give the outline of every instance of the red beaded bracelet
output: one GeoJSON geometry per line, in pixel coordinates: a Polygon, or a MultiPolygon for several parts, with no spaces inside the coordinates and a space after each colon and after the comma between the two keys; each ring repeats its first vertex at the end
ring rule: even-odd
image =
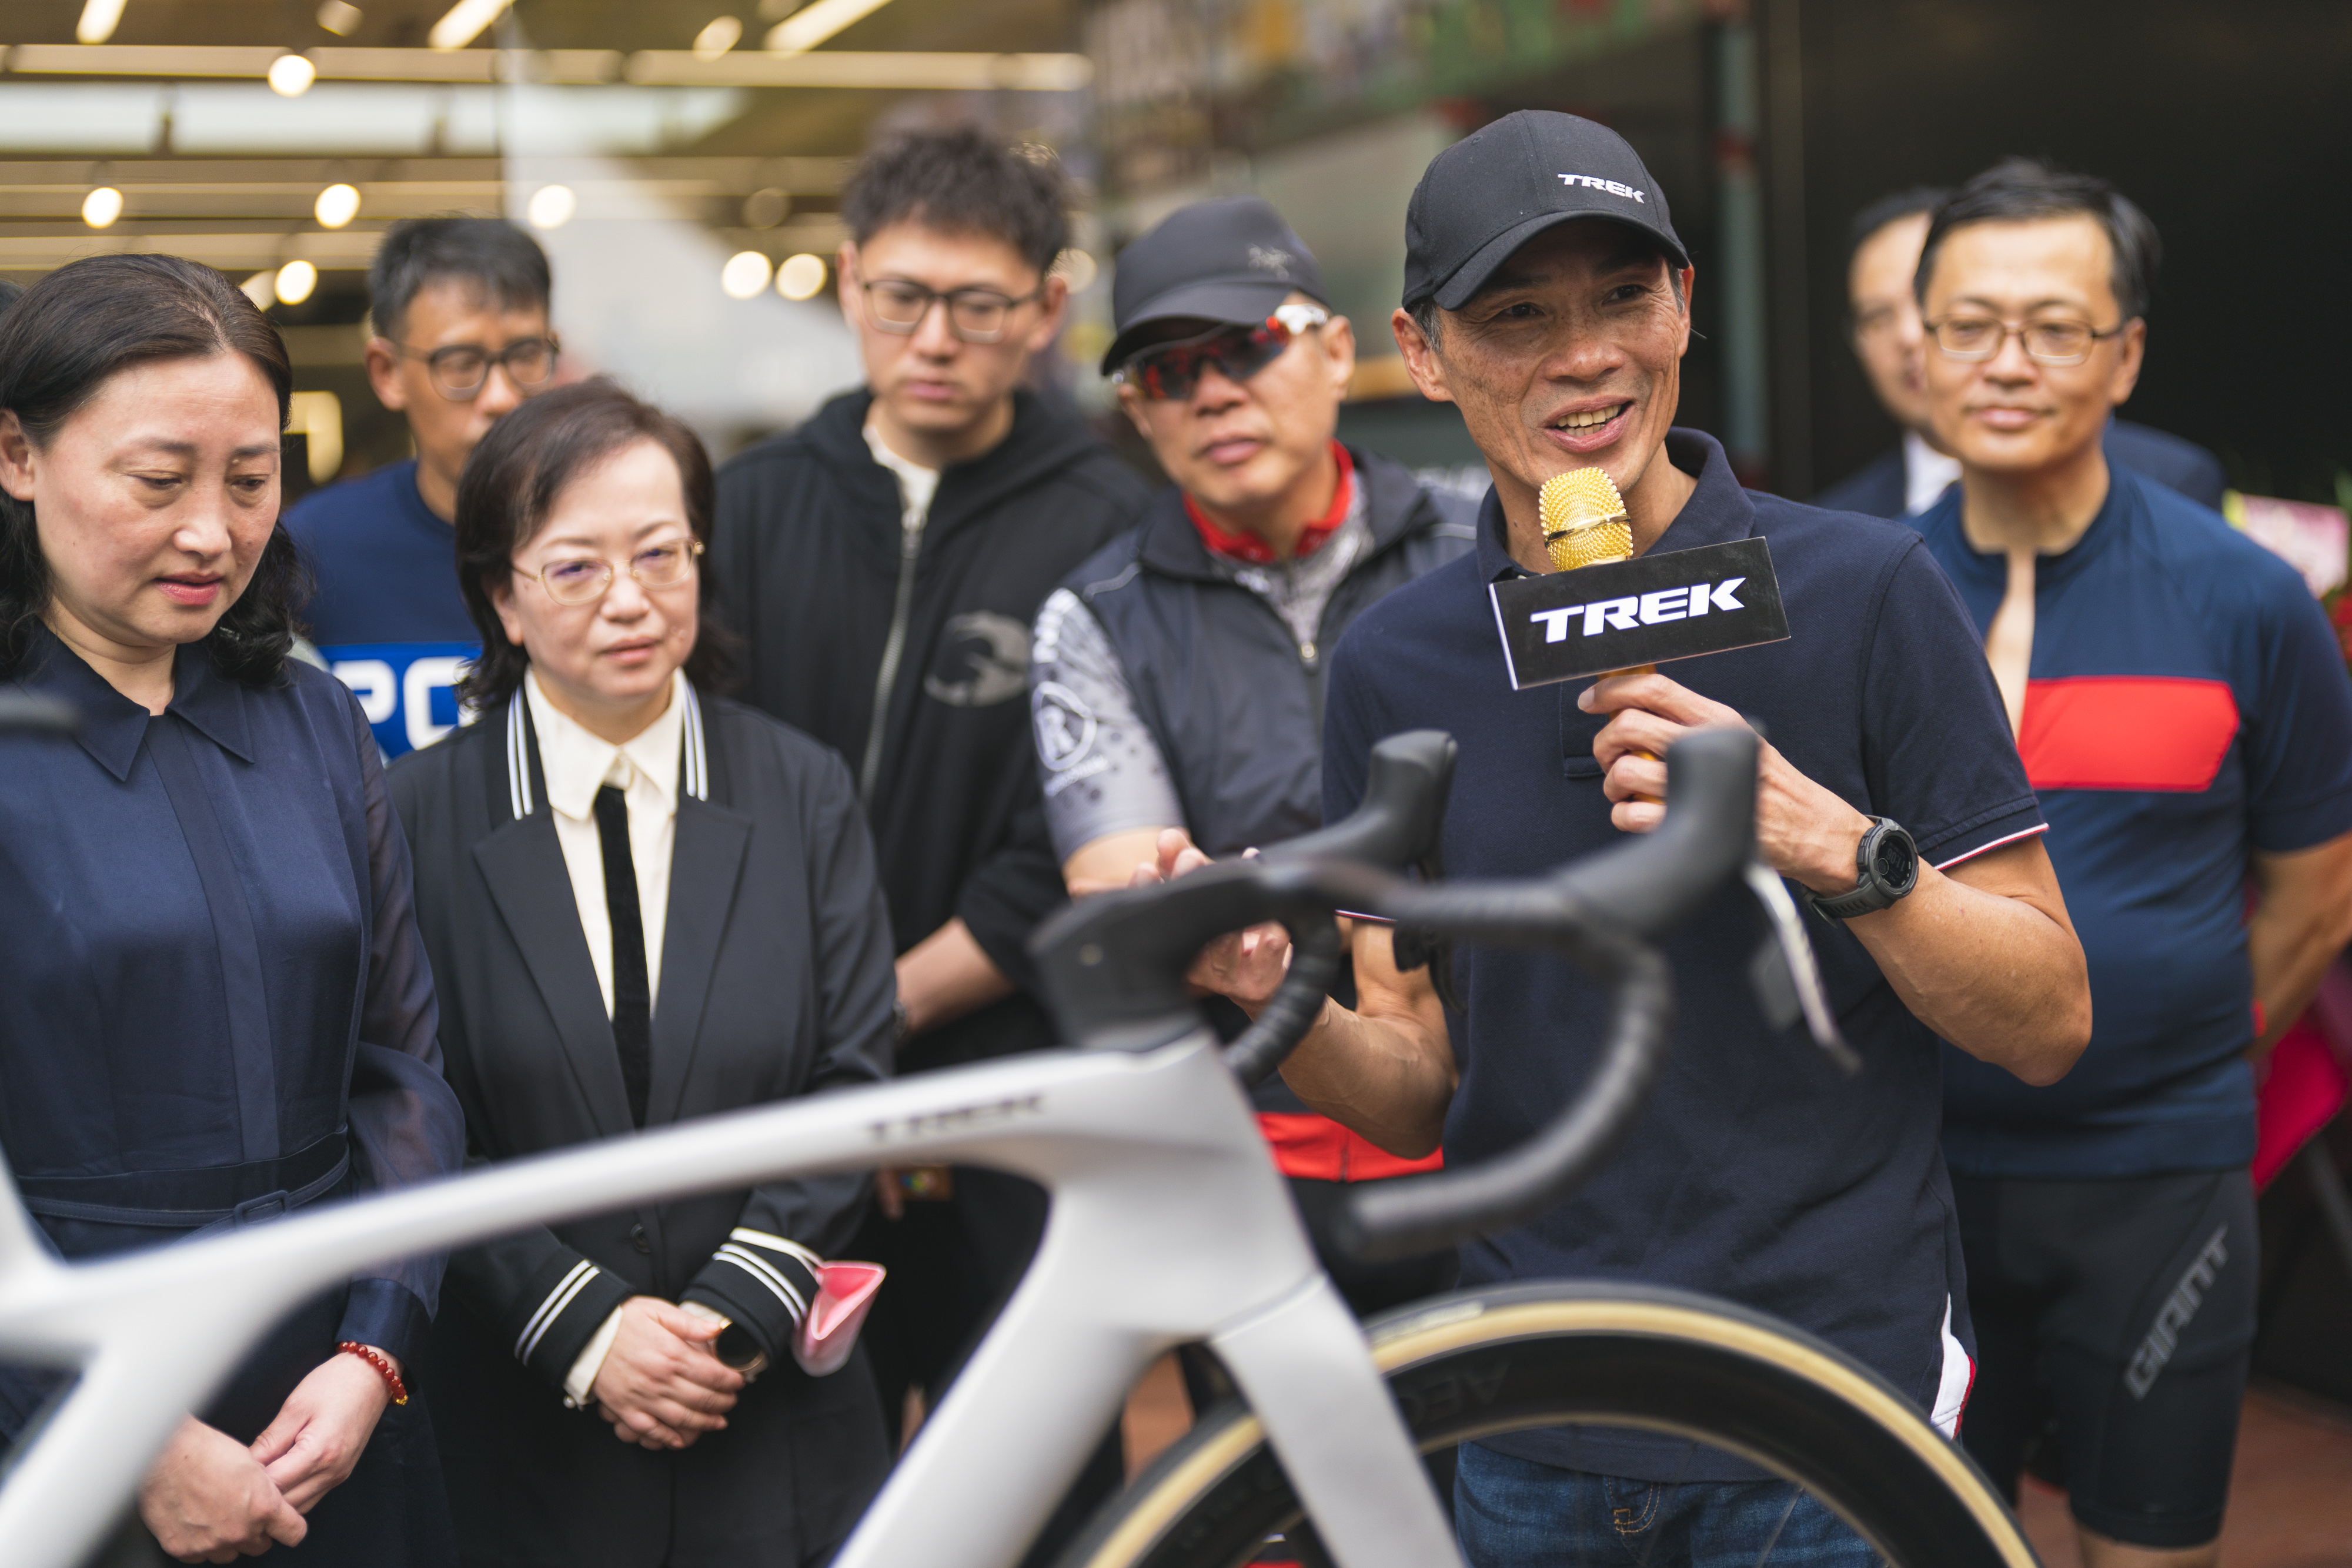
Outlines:
{"type": "Polygon", "coordinates": [[[402,1376],[386,1357],[370,1346],[355,1342],[340,1342],[336,1348],[339,1353],[357,1355],[369,1364],[387,1384],[394,1405],[404,1406],[408,1399],[408,1393],[402,1376]]]}

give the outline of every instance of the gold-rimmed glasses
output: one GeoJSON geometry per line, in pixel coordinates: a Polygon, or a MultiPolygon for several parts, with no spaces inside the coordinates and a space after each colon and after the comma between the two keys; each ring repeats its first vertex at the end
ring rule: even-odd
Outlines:
{"type": "MultiPolygon", "coordinates": [[[[551,561],[535,574],[550,596],[556,603],[572,608],[595,602],[604,595],[617,577],[614,564],[601,558],[581,557],[551,561]]],[[[693,574],[697,560],[706,549],[699,539],[667,540],[643,548],[630,558],[626,570],[640,585],[650,590],[663,590],[683,585],[693,574]]]]}
{"type": "Polygon", "coordinates": [[[2129,324],[2127,320],[2104,332],[2078,320],[2034,320],[2015,324],[1983,316],[1949,316],[1926,325],[1939,351],[1947,358],[1966,361],[1982,361],[1997,357],[2011,334],[2020,338],[2028,358],[2043,364],[2070,365],[2084,362],[2098,341],[2119,335],[2129,324]]]}

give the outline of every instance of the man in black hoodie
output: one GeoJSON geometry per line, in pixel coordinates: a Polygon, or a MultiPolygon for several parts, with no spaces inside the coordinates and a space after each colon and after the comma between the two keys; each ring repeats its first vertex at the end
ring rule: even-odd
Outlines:
{"type": "MultiPolygon", "coordinates": [[[[919,1071],[1053,1043],[1023,945],[1030,930],[1066,896],[1043,814],[1024,702],[1031,623],[1056,582],[1131,521],[1148,491],[1079,422],[1020,386],[1031,357],[1051,344],[1062,319],[1066,285],[1048,270],[1067,242],[1065,181],[1050,156],[1004,148],[970,129],[904,136],[869,155],[844,192],[841,214],[852,235],[836,260],[841,307],[861,340],[868,387],[831,401],[798,431],[748,450],[720,469],[715,559],[731,626],[746,642],[744,699],[839,749],[853,769],[875,838],[899,954],[900,1071],[919,1071]]],[[[1033,1249],[1044,1208],[1036,1188],[992,1173],[961,1170],[884,1184],[883,1209],[857,1242],[897,1272],[867,1327],[893,1427],[910,1384],[936,1397],[951,1360],[1033,1249]],[[919,1196],[952,1191],[950,1202],[898,1203],[901,1186],[919,1196]]]]}

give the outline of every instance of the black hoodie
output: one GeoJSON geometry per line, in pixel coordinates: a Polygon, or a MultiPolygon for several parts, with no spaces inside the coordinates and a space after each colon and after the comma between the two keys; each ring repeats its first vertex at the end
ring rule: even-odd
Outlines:
{"type": "Polygon", "coordinates": [[[1042,812],[1026,702],[1029,630],[1045,598],[1071,570],[1135,520],[1149,497],[1145,483],[1098,443],[1080,420],[1020,391],[1010,433],[986,455],[946,469],[909,559],[897,476],[876,462],[862,433],[872,395],[861,390],[832,400],[796,432],[750,448],[719,469],[714,560],[726,621],[745,641],[741,698],[840,751],[858,781],[901,954],[960,915],[989,957],[1023,988],[1015,996],[924,1036],[901,1055],[902,1071],[972,1060],[1052,1042],[1024,944],[1030,931],[1066,897],[1042,812]],[[871,723],[896,622],[902,625],[878,737],[871,723]]]}

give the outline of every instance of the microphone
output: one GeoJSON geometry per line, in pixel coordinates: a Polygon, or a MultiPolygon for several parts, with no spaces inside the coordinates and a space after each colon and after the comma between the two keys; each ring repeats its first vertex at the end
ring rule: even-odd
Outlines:
{"type": "MultiPolygon", "coordinates": [[[[1606,471],[1597,465],[1557,475],[1545,481],[1539,491],[1539,518],[1547,552],[1557,572],[1631,559],[1633,552],[1629,517],[1621,496],[1606,471]]],[[[1654,664],[1608,672],[1600,678],[1655,672],[1654,664]]],[[[1636,754],[1654,761],[1655,758],[1645,751],[1636,754]]],[[[1655,803],[1654,797],[1639,796],[1642,800],[1655,803]]]]}

